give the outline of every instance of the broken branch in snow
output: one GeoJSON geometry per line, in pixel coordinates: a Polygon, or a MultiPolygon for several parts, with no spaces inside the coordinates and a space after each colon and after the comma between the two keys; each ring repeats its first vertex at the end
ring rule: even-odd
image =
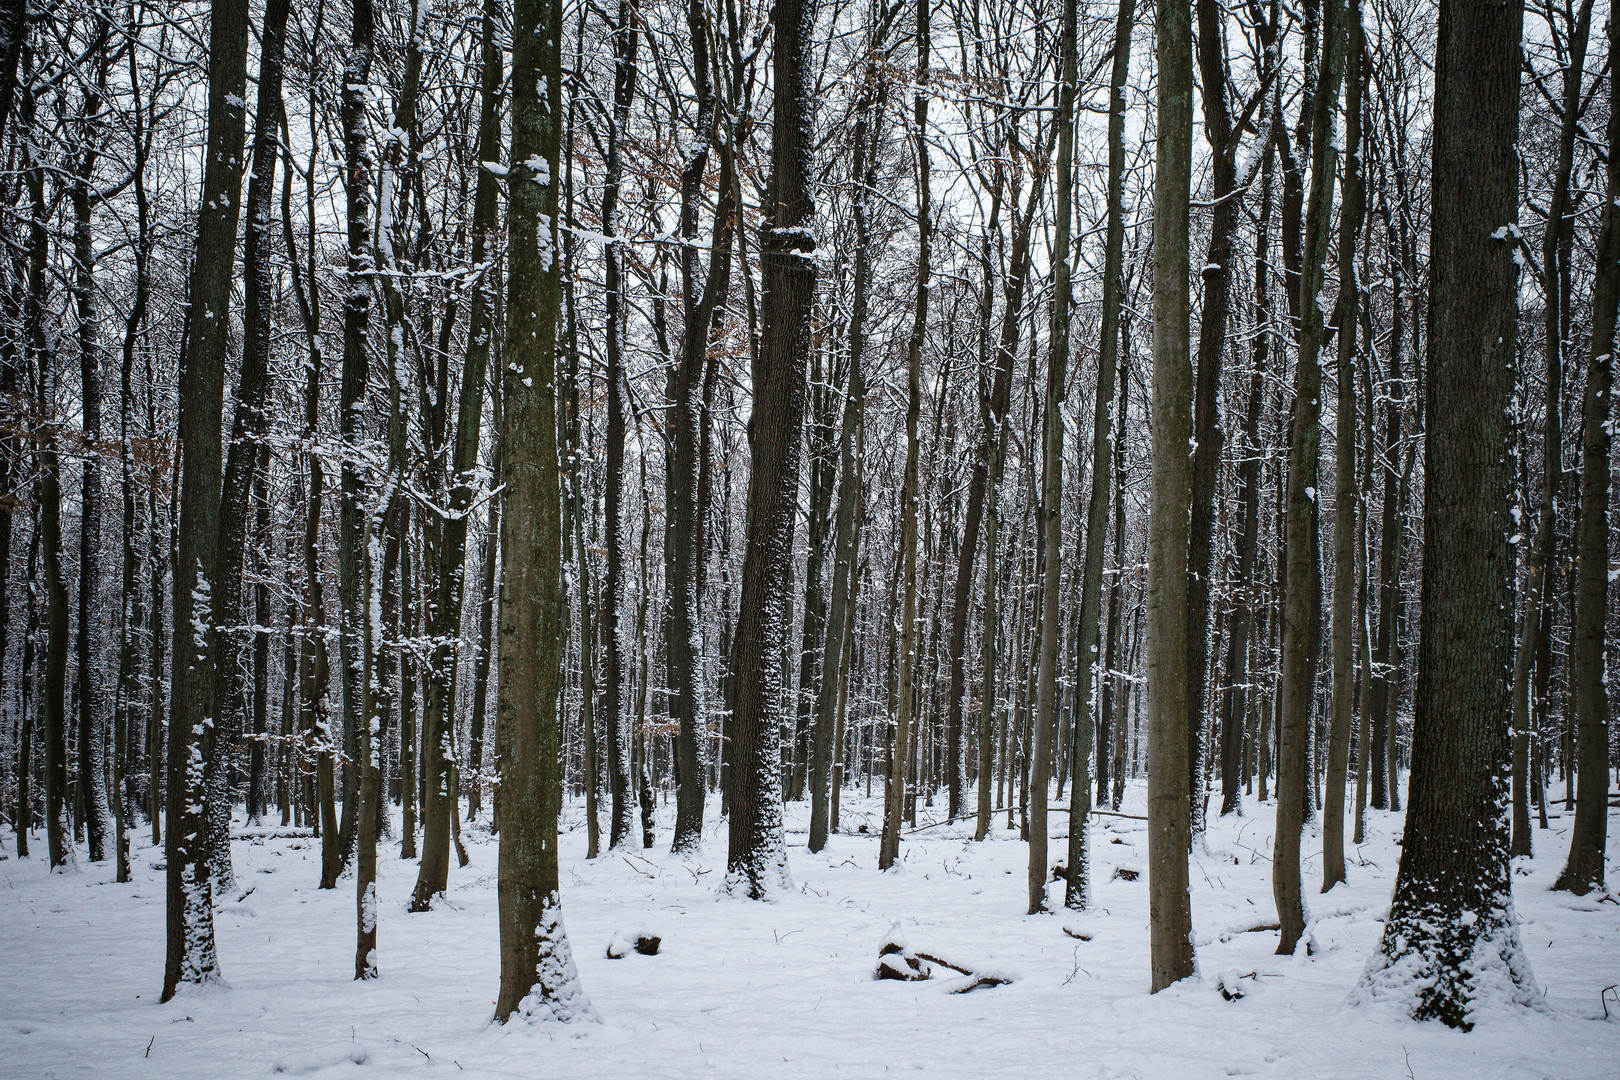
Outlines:
{"type": "Polygon", "coordinates": [[[1009,984],[1013,981],[1010,975],[986,971],[977,971],[933,954],[910,949],[903,943],[891,938],[880,947],[878,965],[874,975],[876,980],[923,981],[936,977],[935,967],[957,972],[962,978],[950,981],[946,986],[947,992],[956,994],[967,993],[977,989],[1009,984]]]}

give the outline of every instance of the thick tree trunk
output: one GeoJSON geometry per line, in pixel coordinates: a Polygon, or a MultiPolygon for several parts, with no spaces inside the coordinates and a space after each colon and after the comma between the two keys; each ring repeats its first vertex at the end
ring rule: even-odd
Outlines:
{"type": "Polygon", "coordinates": [[[557,821],[561,806],[559,697],[562,641],[561,514],[556,422],[555,343],[560,305],[560,280],[556,223],[562,122],[561,5],[557,0],[516,0],[513,10],[513,143],[509,188],[509,294],[502,380],[505,507],[502,522],[502,587],[497,746],[503,807],[498,878],[501,982],[495,1013],[498,1023],[519,1015],[525,1019],[590,1020],[595,1014],[581,987],[560,915],[557,821]]]}
{"type": "MultiPolygon", "coordinates": [[[[1513,613],[1510,426],[1517,317],[1515,243],[1511,228],[1517,204],[1517,143],[1522,9],[1518,3],[1441,0],[1435,69],[1431,299],[1425,442],[1424,567],[1410,800],[1394,897],[1379,950],[1363,977],[1361,994],[1396,997],[1419,1018],[1437,1018],[1454,1027],[1472,1027],[1475,996],[1488,993],[1495,1008],[1510,999],[1525,1004],[1541,999],[1519,940],[1512,900],[1506,824],[1513,613]]],[[[1616,212],[1609,205],[1602,240],[1612,290],[1616,212]]],[[[1620,130],[1620,110],[1610,119],[1610,200],[1616,195],[1617,162],[1612,148],[1620,130]]]]}
{"type": "Polygon", "coordinates": [[[1187,747],[1191,725],[1188,702],[1186,561],[1188,548],[1192,374],[1190,361],[1188,219],[1190,192],[1192,107],[1192,43],[1190,10],[1186,0],[1161,2],[1156,22],[1158,72],[1157,106],[1159,143],[1154,187],[1152,481],[1148,537],[1148,584],[1150,729],[1148,810],[1151,988],[1155,993],[1194,973],[1188,867],[1190,833],[1187,747]]]}
{"type": "Polygon", "coordinates": [[[763,327],[753,381],[754,405],[750,420],[751,464],[747,504],[747,527],[734,670],[755,675],[738,679],[731,729],[732,759],[727,883],[731,891],[758,899],[787,886],[788,875],[782,829],[779,722],[786,705],[780,661],[788,632],[781,620],[793,577],[792,540],[797,509],[810,321],[816,286],[814,206],[810,171],[815,100],[811,86],[810,40],[815,19],[815,0],[779,0],[776,9],[773,66],[775,93],[767,213],[762,229],[763,327]]]}
{"type": "Polygon", "coordinates": [[[190,293],[186,352],[179,388],[181,407],[179,430],[183,467],[174,591],[174,713],[169,734],[167,812],[167,958],[162,1000],[171,999],[181,982],[206,982],[219,978],[214,946],[208,800],[201,763],[212,759],[216,709],[213,652],[222,646],[211,601],[218,569],[217,547],[222,474],[221,433],[231,294],[245,134],[246,55],[249,15],[245,0],[213,0],[210,35],[207,148],[190,293]]]}

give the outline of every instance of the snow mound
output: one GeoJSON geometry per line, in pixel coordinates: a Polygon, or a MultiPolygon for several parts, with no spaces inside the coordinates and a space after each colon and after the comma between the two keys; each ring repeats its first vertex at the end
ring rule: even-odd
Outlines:
{"type": "Polygon", "coordinates": [[[357,1042],[335,1044],[288,1054],[276,1060],[272,1068],[272,1073],[290,1075],[310,1075],[348,1063],[359,1065],[367,1064],[369,1055],[365,1047],[357,1042]]]}
{"type": "Polygon", "coordinates": [[[621,931],[614,934],[607,945],[606,954],[608,959],[622,959],[633,954],[649,956],[657,955],[660,951],[663,936],[645,927],[639,927],[631,930],[621,931]]]}

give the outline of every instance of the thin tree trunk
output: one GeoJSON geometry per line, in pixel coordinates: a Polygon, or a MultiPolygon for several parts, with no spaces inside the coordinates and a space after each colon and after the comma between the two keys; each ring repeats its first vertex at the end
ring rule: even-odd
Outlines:
{"type": "Polygon", "coordinates": [[[1198,26],[1197,56],[1205,130],[1210,149],[1211,204],[1210,230],[1205,263],[1199,274],[1204,285],[1195,382],[1188,563],[1187,677],[1188,681],[1190,828],[1195,835],[1204,829],[1203,733],[1206,722],[1211,620],[1211,577],[1214,560],[1215,499],[1225,438],[1219,413],[1222,360],[1225,352],[1233,257],[1241,193],[1237,191],[1234,132],[1226,90],[1229,75],[1222,24],[1224,10],[1217,0],[1194,0],[1198,26]]]}
{"type": "Polygon", "coordinates": [[[1345,80],[1343,181],[1338,258],[1339,277],[1334,522],[1333,546],[1334,580],[1331,619],[1332,698],[1323,813],[1323,893],[1345,880],[1344,855],[1345,794],[1351,735],[1355,717],[1356,559],[1360,533],[1356,451],[1357,447],[1356,374],[1360,298],[1356,255],[1364,203],[1360,155],[1363,54],[1360,0],[1349,0],[1345,12],[1344,48],[1349,70],[1345,80]]]}
{"type": "MultiPolygon", "coordinates": [[[[1045,910],[1048,867],[1047,805],[1058,704],[1057,669],[1062,630],[1059,596],[1061,583],[1064,405],[1069,356],[1069,319],[1072,302],[1071,259],[1072,184],[1074,164],[1074,103],[1077,79],[1077,0],[1064,0],[1062,19],[1058,105],[1055,122],[1058,126],[1053,254],[1053,286],[1047,379],[1044,401],[1043,468],[1038,517],[1041,534],[1040,585],[1041,592],[1029,777],[1029,816],[1028,911],[1032,914],[1045,910]]],[[[1083,816],[1078,831],[1085,832],[1083,816]]]]}
{"type": "MultiPolygon", "coordinates": [[[[870,200],[877,181],[877,145],[887,84],[875,62],[866,65],[856,111],[851,172],[858,187],[851,206],[856,230],[851,307],[847,330],[848,376],[840,430],[838,498],[834,527],[834,568],[810,761],[811,816],[808,849],[817,853],[826,847],[829,828],[836,828],[837,787],[830,780],[838,771],[833,757],[843,752],[834,730],[843,708],[842,682],[847,676],[846,650],[852,643],[855,594],[860,570],[855,562],[861,513],[861,462],[858,454],[863,441],[866,385],[864,363],[868,302],[872,276],[872,232],[870,200]]],[[[882,39],[874,33],[873,54],[882,39]]]]}
{"type": "Polygon", "coordinates": [[[247,224],[242,258],[244,295],[242,368],[237,388],[220,505],[219,572],[217,609],[227,626],[219,634],[221,645],[214,660],[219,706],[218,754],[208,763],[211,797],[212,869],[221,892],[234,884],[229,847],[231,758],[245,730],[246,697],[241,662],[255,635],[243,628],[243,580],[249,536],[249,502],[266,419],[274,281],[270,233],[282,90],[285,31],[290,5],[288,0],[269,0],[260,34],[260,73],[252,139],[252,163],[246,203],[247,224]]]}
{"type": "MultiPolygon", "coordinates": [[[[1124,221],[1123,211],[1125,88],[1129,75],[1135,0],[1121,0],[1116,16],[1109,102],[1107,217],[1103,279],[1103,308],[1095,395],[1090,492],[1087,507],[1073,696],[1074,728],[1071,799],[1065,906],[1078,909],[1088,907],[1090,897],[1088,844],[1090,789],[1089,760],[1094,696],[1108,677],[1099,652],[1102,580],[1113,484],[1115,384],[1120,361],[1119,326],[1124,298],[1123,269],[1124,221]]],[[[1096,738],[1099,776],[1106,778],[1107,735],[1105,726],[1096,738]]],[[[1105,798],[1105,778],[1099,786],[1099,802],[1105,798]]]]}
{"type": "MultiPolygon", "coordinates": [[[[1613,363],[1620,292],[1620,160],[1620,87],[1610,78],[1606,189],[1593,283],[1591,352],[1583,401],[1580,509],[1576,533],[1576,559],[1571,650],[1573,663],[1578,782],[1574,824],[1567,863],[1552,887],[1579,894],[1604,891],[1610,762],[1606,658],[1607,598],[1609,582],[1609,506],[1613,363]]],[[[1611,16],[1608,27],[1610,56],[1620,55],[1620,27],[1611,16]]]]}
{"type": "MultiPolygon", "coordinates": [[[[100,637],[100,555],[102,503],[100,460],[101,425],[100,322],[95,281],[96,254],[91,215],[96,197],[92,189],[101,147],[102,114],[108,66],[104,17],[97,17],[99,45],[92,75],[86,79],[78,135],[81,141],[78,168],[70,194],[73,211],[73,293],[81,380],[81,417],[85,445],[80,494],[79,575],[75,651],[78,742],[78,790],[87,832],[89,858],[93,863],[105,860],[109,813],[105,766],[106,742],[96,645],[100,637]]],[[[228,878],[228,849],[225,865],[228,878]]]]}
{"type": "Polygon", "coordinates": [[[879,855],[879,869],[888,870],[899,857],[900,829],[907,788],[906,768],[910,756],[916,671],[918,590],[917,573],[919,471],[922,350],[925,342],[932,238],[930,164],[927,138],[928,62],[931,33],[928,0],[917,0],[915,42],[917,51],[912,126],[917,184],[918,257],[913,315],[907,350],[906,454],[901,498],[901,533],[898,557],[901,597],[896,714],[888,780],[885,789],[885,815],[879,855]]]}
{"type": "MultiPolygon", "coordinates": [[[[1242,726],[1248,704],[1260,697],[1250,693],[1249,644],[1253,626],[1256,591],[1261,587],[1257,575],[1262,451],[1258,439],[1270,352],[1270,232],[1275,154],[1270,132],[1281,120],[1274,91],[1266,132],[1266,145],[1261,148],[1261,190],[1255,244],[1254,281],[1254,321],[1250,381],[1238,452],[1238,558],[1237,579],[1232,601],[1225,683],[1227,692],[1222,704],[1222,815],[1241,813],[1240,785],[1243,778],[1242,726]]],[[[1272,53],[1266,53],[1267,77],[1272,53]]]]}
{"type": "Polygon", "coordinates": [[[1327,253],[1337,152],[1330,131],[1343,68],[1342,21],[1334,2],[1323,5],[1322,72],[1313,90],[1311,186],[1306,208],[1301,274],[1299,279],[1300,355],[1296,368],[1285,507],[1285,587],[1278,738],[1277,787],[1278,806],[1273,859],[1273,890],[1281,928],[1277,953],[1292,954],[1305,928],[1305,914],[1301,893],[1300,838],[1310,799],[1311,770],[1310,747],[1314,696],[1315,642],[1319,637],[1315,545],[1317,481],[1320,433],[1321,353],[1325,336],[1321,294],[1327,253]]]}
{"type": "Polygon", "coordinates": [[[45,749],[46,824],[50,868],[66,868],[75,860],[68,789],[66,686],[69,621],[67,590],[62,563],[60,468],[54,417],[55,354],[44,327],[47,278],[49,212],[44,197],[44,165],[36,145],[36,96],[31,83],[24,90],[22,121],[30,133],[25,143],[25,183],[29,191],[31,217],[27,255],[27,280],[24,310],[24,331],[29,358],[37,380],[39,417],[36,485],[44,576],[46,640],[42,714],[45,749]]]}
{"type": "MultiPolygon", "coordinates": [[[[627,318],[620,246],[613,238],[604,242],[605,286],[604,292],[607,401],[605,464],[605,536],[607,560],[603,605],[605,660],[603,703],[608,742],[611,801],[610,847],[617,847],[629,834],[631,815],[624,781],[631,734],[626,720],[631,647],[621,627],[627,602],[624,569],[626,533],[624,518],[625,449],[627,377],[623,361],[627,318]]],[[[623,170],[620,142],[635,91],[637,34],[629,0],[621,0],[612,33],[614,42],[614,102],[608,121],[601,215],[603,232],[610,238],[617,236],[620,187],[623,170]]]]}
{"type": "Polygon", "coordinates": [[[1543,487],[1534,544],[1526,567],[1521,634],[1514,668],[1513,701],[1514,744],[1513,748],[1512,829],[1510,856],[1531,855],[1526,774],[1530,725],[1530,683],[1534,662],[1546,653],[1541,641],[1549,636],[1551,612],[1544,580],[1554,541],[1557,502],[1562,474],[1562,377],[1567,301],[1561,288],[1568,269],[1564,265],[1571,230],[1569,200],[1576,137],[1580,119],[1584,64],[1589,41],[1593,3],[1582,0],[1567,38],[1568,55],[1563,72],[1563,93],[1557,164],[1552,181],[1543,243],[1544,349],[1546,383],[1543,437],[1543,487]]]}

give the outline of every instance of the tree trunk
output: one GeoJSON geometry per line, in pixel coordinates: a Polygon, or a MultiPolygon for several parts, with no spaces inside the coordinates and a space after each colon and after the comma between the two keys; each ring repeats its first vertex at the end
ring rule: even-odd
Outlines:
{"type": "Polygon", "coordinates": [[[1343,184],[1338,255],[1339,274],[1334,522],[1334,580],[1331,619],[1332,698],[1323,813],[1323,893],[1344,880],[1344,839],[1345,799],[1350,743],[1355,711],[1356,551],[1360,547],[1359,500],[1356,453],[1357,448],[1356,375],[1360,296],[1356,255],[1364,203],[1360,153],[1363,53],[1360,0],[1349,0],[1345,12],[1344,47],[1349,71],[1345,80],[1343,184]]]}
{"type": "Polygon", "coordinates": [[[814,206],[810,172],[814,107],[810,54],[816,0],[779,0],[776,8],[773,66],[775,92],[771,141],[771,176],[764,205],[769,209],[762,227],[763,328],[753,380],[754,406],[750,419],[751,463],[747,505],[747,527],[734,670],[757,675],[738,679],[731,728],[732,758],[727,882],[730,890],[757,899],[789,885],[782,829],[779,724],[785,703],[780,660],[789,628],[782,625],[783,599],[790,595],[793,571],[792,542],[797,506],[811,311],[816,289],[814,206]]]}
{"type": "MultiPolygon", "coordinates": [[[[1573,663],[1578,783],[1574,825],[1567,863],[1553,887],[1579,894],[1604,891],[1610,762],[1606,660],[1607,597],[1609,581],[1609,506],[1613,363],[1620,292],[1620,159],[1620,89],[1611,76],[1607,141],[1607,186],[1593,282],[1591,351],[1583,400],[1582,451],[1571,650],[1573,663]]],[[[1620,27],[1611,16],[1608,26],[1610,56],[1620,55],[1620,27]]]]}
{"type": "MultiPolygon", "coordinates": [[[[1123,266],[1124,222],[1123,208],[1125,88],[1129,75],[1135,0],[1121,0],[1116,17],[1109,103],[1107,217],[1103,279],[1103,305],[1095,396],[1090,492],[1087,507],[1073,698],[1074,740],[1065,906],[1082,910],[1089,905],[1089,854],[1087,845],[1090,793],[1089,759],[1094,697],[1108,676],[1099,653],[1102,578],[1113,482],[1115,383],[1120,360],[1119,326],[1124,299],[1123,266]]],[[[1099,776],[1106,777],[1107,736],[1105,726],[1096,740],[1099,776]]],[[[1098,802],[1104,799],[1105,778],[1099,786],[1098,802]]]]}
{"type": "MultiPolygon", "coordinates": [[[[1435,69],[1431,296],[1425,443],[1424,566],[1410,800],[1394,897],[1379,949],[1363,977],[1361,995],[1397,997],[1417,1017],[1469,1029],[1476,995],[1488,994],[1495,1008],[1509,999],[1526,1005],[1541,999],[1519,940],[1511,893],[1506,824],[1513,610],[1510,428],[1517,314],[1514,218],[1516,209],[1521,5],[1441,0],[1435,69]]],[[[1611,205],[1605,217],[1598,273],[1610,283],[1608,331],[1613,332],[1615,214],[1611,205]]],[[[1610,121],[1610,201],[1617,193],[1619,109],[1610,121]]]]}
{"type": "Polygon", "coordinates": [[[1188,278],[1188,217],[1190,194],[1192,106],[1192,43],[1190,10],[1186,0],[1169,0],[1160,6],[1156,22],[1158,71],[1157,108],[1159,139],[1154,188],[1152,478],[1148,539],[1148,686],[1151,697],[1148,810],[1151,988],[1155,993],[1194,973],[1188,869],[1190,835],[1189,730],[1186,568],[1191,470],[1187,447],[1192,434],[1188,278]]]}
{"type": "MultiPolygon", "coordinates": [[[[1071,266],[1072,183],[1074,166],[1074,103],[1077,79],[1077,0],[1064,0],[1062,17],[1059,98],[1055,122],[1058,126],[1053,254],[1053,287],[1047,380],[1044,402],[1043,468],[1038,517],[1041,534],[1040,586],[1041,590],[1034,711],[1032,715],[1029,818],[1028,913],[1046,910],[1048,830],[1047,823],[1048,786],[1052,760],[1052,742],[1058,714],[1057,666],[1063,625],[1060,610],[1064,418],[1063,413],[1069,356],[1069,320],[1072,303],[1071,266]]],[[[1085,823],[1082,815],[1077,830],[1083,835],[1085,823]]]]}
{"type": "MultiPolygon", "coordinates": [[[[605,468],[605,533],[607,564],[602,612],[606,647],[603,702],[608,743],[611,802],[610,847],[617,847],[629,834],[631,817],[627,789],[612,778],[623,780],[631,733],[627,720],[630,645],[621,626],[627,604],[624,569],[626,533],[623,505],[627,378],[623,360],[626,325],[624,274],[619,244],[612,239],[604,242],[605,286],[604,292],[607,401],[605,468]]],[[[623,168],[620,141],[635,90],[637,34],[628,0],[620,0],[614,34],[614,104],[608,119],[605,175],[601,207],[602,230],[609,238],[617,236],[618,202],[623,168]]]]}
{"type": "Polygon", "coordinates": [[[1292,954],[1304,929],[1306,918],[1301,895],[1300,838],[1310,799],[1311,769],[1310,748],[1319,611],[1315,553],[1317,482],[1320,433],[1321,353],[1325,336],[1321,297],[1329,235],[1337,151],[1330,133],[1344,62],[1342,18],[1332,2],[1323,5],[1322,71],[1313,91],[1311,187],[1305,212],[1304,237],[1297,309],[1300,319],[1300,357],[1296,367],[1285,506],[1285,578],[1278,730],[1277,791],[1278,806],[1273,861],[1273,890],[1281,928],[1277,953],[1292,954]]]}
{"type": "MultiPolygon", "coordinates": [[[[92,224],[92,206],[97,199],[92,186],[99,157],[108,62],[104,34],[98,34],[101,42],[85,85],[78,133],[81,143],[77,172],[69,194],[73,209],[73,291],[81,381],[81,415],[85,448],[80,493],[79,577],[75,650],[78,735],[78,790],[87,832],[89,858],[93,863],[105,860],[109,812],[106,778],[106,744],[99,673],[100,605],[101,487],[100,454],[101,431],[100,326],[95,275],[97,259],[92,224]]],[[[224,864],[229,875],[228,849],[224,864]]],[[[104,16],[96,20],[104,27],[104,16]]]]}
{"type": "Polygon", "coordinates": [[[509,177],[509,296],[502,380],[505,505],[502,522],[502,583],[497,750],[502,789],[499,873],[501,985],[494,1016],[502,1023],[519,1014],[525,1019],[590,1020],[595,1014],[581,987],[560,915],[557,827],[561,804],[559,697],[562,641],[561,535],[554,350],[560,304],[560,281],[556,224],[562,122],[561,5],[555,0],[516,0],[513,10],[513,164],[509,177]]]}
{"type": "Polygon", "coordinates": [[[1550,636],[1551,607],[1544,580],[1554,541],[1557,503],[1562,476],[1562,373],[1566,336],[1567,299],[1563,294],[1563,280],[1567,275],[1566,258],[1571,232],[1569,199],[1574,160],[1574,146],[1580,119],[1584,64],[1590,36],[1592,1],[1582,0],[1572,26],[1567,29],[1567,59],[1563,72],[1563,95],[1556,171],[1553,175],[1543,245],[1545,401],[1542,498],[1534,542],[1526,567],[1521,634],[1514,669],[1513,696],[1514,743],[1513,748],[1512,831],[1510,856],[1532,854],[1529,826],[1527,770],[1530,733],[1530,684],[1534,662],[1550,652],[1541,643],[1550,636]]]}
{"type": "Polygon", "coordinates": [[[221,647],[214,659],[219,706],[218,752],[210,763],[213,873],[221,892],[234,883],[229,848],[231,758],[243,736],[246,699],[241,660],[256,636],[243,628],[243,578],[248,544],[250,494],[265,428],[275,282],[270,237],[273,221],[272,203],[281,108],[285,31],[290,5],[289,0],[271,0],[266,5],[260,40],[259,79],[252,140],[252,164],[246,202],[247,224],[242,258],[244,299],[242,365],[226,458],[220,510],[218,609],[228,627],[220,632],[221,647]]]}
{"type": "MultiPolygon", "coordinates": [[[[851,630],[859,571],[855,562],[861,506],[861,465],[859,450],[863,440],[866,385],[864,363],[867,315],[873,263],[870,196],[877,183],[877,147],[883,126],[881,116],[888,85],[875,63],[867,63],[856,107],[851,174],[859,188],[851,203],[855,229],[851,309],[847,329],[848,375],[839,438],[838,498],[834,526],[834,567],[810,760],[811,817],[808,847],[813,853],[825,849],[830,828],[836,828],[837,788],[830,782],[837,769],[833,759],[842,749],[833,736],[843,697],[841,683],[850,664],[845,652],[853,643],[851,630]]],[[[874,32],[873,55],[881,45],[882,37],[874,32]]]]}
{"type": "Polygon", "coordinates": [[[928,0],[917,0],[915,42],[917,51],[916,82],[911,123],[917,175],[918,258],[913,316],[907,350],[906,453],[903,486],[900,496],[901,532],[898,570],[901,593],[896,717],[885,796],[885,815],[879,855],[879,869],[888,870],[899,857],[901,817],[904,810],[913,721],[917,650],[917,572],[919,472],[919,433],[922,351],[925,342],[932,238],[930,163],[927,138],[928,64],[931,31],[928,0]]]}
{"type": "MultiPolygon", "coordinates": [[[[1264,452],[1258,439],[1271,346],[1270,234],[1275,154],[1271,133],[1281,121],[1279,91],[1272,91],[1265,145],[1256,151],[1262,155],[1260,202],[1255,242],[1252,366],[1239,448],[1238,483],[1238,569],[1232,603],[1221,725],[1222,815],[1241,813],[1240,785],[1243,778],[1243,724],[1248,704],[1260,696],[1250,694],[1249,643],[1253,630],[1256,593],[1262,588],[1257,573],[1259,538],[1261,467],[1264,452]]],[[[1264,78],[1272,78],[1272,53],[1266,52],[1264,78]]]]}
{"type": "Polygon", "coordinates": [[[210,819],[202,763],[212,759],[216,708],[213,654],[223,643],[215,623],[212,595],[218,569],[218,533],[222,474],[221,431],[235,245],[245,134],[246,51],[250,18],[245,0],[213,0],[210,35],[207,148],[190,293],[186,351],[179,389],[181,408],[179,430],[183,467],[174,591],[175,650],[173,671],[174,713],[169,733],[167,813],[167,955],[162,1001],[171,999],[181,982],[206,983],[219,977],[213,930],[210,819]]]}
{"type": "Polygon", "coordinates": [[[38,379],[37,477],[36,484],[44,577],[46,640],[42,713],[45,754],[46,819],[49,863],[53,870],[70,866],[75,860],[68,789],[66,686],[69,623],[68,600],[62,560],[60,469],[53,404],[55,353],[44,326],[49,238],[49,214],[44,197],[44,165],[36,147],[36,97],[31,83],[24,91],[22,120],[29,133],[24,149],[31,216],[27,256],[27,281],[24,310],[24,329],[29,359],[38,379]]]}
{"type": "Polygon", "coordinates": [[[1215,499],[1225,435],[1219,412],[1222,359],[1225,351],[1235,237],[1240,206],[1235,159],[1236,144],[1226,90],[1229,75],[1222,24],[1224,10],[1217,0],[1194,0],[1198,25],[1197,56],[1206,135],[1210,149],[1211,209],[1209,242],[1200,276],[1204,286],[1195,381],[1187,589],[1188,758],[1191,832],[1198,833],[1204,829],[1203,730],[1206,722],[1210,637],[1211,576],[1214,558],[1215,499]]]}
{"type": "MultiPolygon", "coordinates": [[[[491,265],[499,220],[499,184],[494,173],[481,162],[499,163],[502,142],[501,105],[504,70],[498,28],[503,17],[498,0],[486,0],[482,10],[481,96],[477,154],[481,164],[474,191],[472,258],[483,269],[475,281],[469,316],[469,331],[458,401],[452,504],[470,508],[479,449],[484,391],[493,333],[491,265]]],[[[469,821],[475,819],[481,807],[483,752],[493,574],[500,501],[498,497],[491,502],[484,544],[484,605],[480,612],[479,652],[475,660],[474,706],[469,743],[469,821]]],[[[445,524],[441,543],[440,598],[434,606],[436,628],[440,623],[459,635],[461,613],[465,600],[466,522],[445,524]],[[459,536],[460,553],[451,550],[459,536]],[[453,579],[444,581],[447,565],[453,579]]],[[[433,726],[440,729],[454,696],[456,677],[455,654],[453,650],[435,659],[429,675],[439,683],[429,685],[423,706],[438,710],[433,726]]],[[[498,475],[500,465],[497,460],[492,471],[498,475]]]]}

